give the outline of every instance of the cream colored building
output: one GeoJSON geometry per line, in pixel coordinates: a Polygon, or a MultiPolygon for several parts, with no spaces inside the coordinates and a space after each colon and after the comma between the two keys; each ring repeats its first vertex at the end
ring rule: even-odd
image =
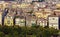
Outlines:
{"type": "Polygon", "coordinates": [[[48,16],[48,18],[49,28],[54,27],[52,28],[59,29],[59,17],[54,15],[52,15],[48,16]]]}
{"type": "Polygon", "coordinates": [[[37,21],[37,25],[44,27],[47,26],[47,20],[43,18],[39,18],[37,21]]]}
{"type": "Polygon", "coordinates": [[[2,25],[2,16],[3,12],[1,10],[0,12],[0,25],[2,25]]]}
{"type": "Polygon", "coordinates": [[[15,21],[15,25],[20,26],[20,27],[25,26],[25,18],[22,16],[16,16],[15,21]]]}

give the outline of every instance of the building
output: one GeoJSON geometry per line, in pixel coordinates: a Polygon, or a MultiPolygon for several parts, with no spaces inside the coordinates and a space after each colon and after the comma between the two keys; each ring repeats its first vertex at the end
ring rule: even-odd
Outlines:
{"type": "Polygon", "coordinates": [[[18,3],[22,3],[22,0],[14,0],[18,3]]]}
{"type": "Polygon", "coordinates": [[[32,0],[24,0],[24,3],[32,3],[32,0]]]}
{"type": "Polygon", "coordinates": [[[55,12],[57,16],[60,16],[60,10],[57,9],[53,11],[55,12]]]}
{"type": "Polygon", "coordinates": [[[33,26],[31,24],[31,16],[27,16],[26,19],[26,25],[29,27],[33,26]]]}
{"type": "MultiPolygon", "coordinates": [[[[29,14],[26,16],[26,26],[31,27],[32,26],[33,20],[32,16],[29,14]]],[[[35,20],[34,23],[36,23],[35,20]]]]}
{"type": "Polygon", "coordinates": [[[26,16],[26,25],[27,27],[36,26],[37,25],[37,21],[36,16],[30,15],[32,14],[27,13],[26,16]]]}
{"type": "Polygon", "coordinates": [[[45,0],[14,0],[17,1],[19,3],[27,3],[38,2],[43,2],[45,0]]]}
{"type": "Polygon", "coordinates": [[[2,17],[3,11],[0,11],[0,25],[2,25],[2,17]]]}
{"type": "Polygon", "coordinates": [[[33,9],[33,5],[29,4],[22,4],[21,7],[24,13],[25,12],[31,12],[33,9]]]}
{"type": "Polygon", "coordinates": [[[5,17],[4,21],[4,25],[9,26],[13,26],[14,24],[15,12],[11,13],[13,12],[9,12],[5,17]]]}
{"type": "Polygon", "coordinates": [[[54,12],[50,9],[46,8],[45,8],[43,14],[43,18],[48,19],[46,18],[54,12]]]}
{"type": "Polygon", "coordinates": [[[24,15],[24,14],[21,8],[17,8],[17,13],[15,17],[15,25],[21,26],[19,27],[25,26],[25,20],[26,22],[24,15]]]}
{"type": "Polygon", "coordinates": [[[42,2],[46,0],[32,0],[33,2],[37,1],[38,2],[42,2]]]}
{"type": "Polygon", "coordinates": [[[1,1],[15,1],[13,0],[0,0],[1,1]]]}
{"type": "Polygon", "coordinates": [[[59,17],[55,15],[49,15],[48,18],[49,28],[54,27],[52,28],[59,29],[59,17]]]}
{"type": "Polygon", "coordinates": [[[19,3],[32,3],[32,0],[14,0],[17,1],[19,3]]]}
{"type": "Polygon", "coordinates": [[[25,18],[23,16],[17,15],[15,18],[15,25],[20,26],[20,27],[25,26],[25,18]]]}
{"type": "Polygon", "coordinates": [[[0,3],[0,9],[3,9],[3,4],[0,3]]]}
{"type": "Polygon", "coordinates": [[[36,26],[37,24],[37,20],[36,16],[32,16],[31,19],[31,26],[36,26]]]}
{"type": "Polygon", "coordinates": [[[15,9],[16,7],[17,9],[17,4],[12,3],[12,6],[11,7],[15,9]]]}
{"type": "Polygon", "coordinates": [[[37,25],[44,27],[47,26],[47,20],[43,18],[39,18],[37,21],[37,25]]]}

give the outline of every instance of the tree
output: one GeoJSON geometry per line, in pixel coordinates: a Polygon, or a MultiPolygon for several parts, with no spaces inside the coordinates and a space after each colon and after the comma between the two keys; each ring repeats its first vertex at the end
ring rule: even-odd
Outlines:
{"type": "Polygon", "coordinates": [[[56,36],[57,35],[58,35],[59,30],[57,30],[53,28],[49,28],[50,35],[56,36]]]}

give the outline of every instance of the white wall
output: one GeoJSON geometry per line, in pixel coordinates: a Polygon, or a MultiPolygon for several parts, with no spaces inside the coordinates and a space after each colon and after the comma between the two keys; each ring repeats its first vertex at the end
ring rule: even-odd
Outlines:
{"type": "Polygon", "coordinates": [[[48,19],[49,23],[49,27],[52,27],[56,29],[59,29],[58,25],[59,27],[59,17],[49,17],[49,21],[48,19]]]}

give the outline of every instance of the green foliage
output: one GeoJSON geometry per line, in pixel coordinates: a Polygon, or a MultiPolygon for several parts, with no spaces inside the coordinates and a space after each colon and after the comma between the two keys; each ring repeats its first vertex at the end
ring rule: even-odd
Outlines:
{"type": "Polygon", "coordinates": [[[2,32],[0,32],[0,37],[4,37],[4,33],[2,32]]]}
{"type": "Polygon", "coordinates": [[[0,26],[0,37],[26,37],[24,36],[29,37],[50,37],[52,35],[57,35],[59,31],[60,30],[53,29],[55,28],[50,28],[46,27],[44,28],[40,26],[35,26],[29,27],[25,27],[13,26],[14,27],[10,26],[11,27],[5,26],[0,26]]]}

